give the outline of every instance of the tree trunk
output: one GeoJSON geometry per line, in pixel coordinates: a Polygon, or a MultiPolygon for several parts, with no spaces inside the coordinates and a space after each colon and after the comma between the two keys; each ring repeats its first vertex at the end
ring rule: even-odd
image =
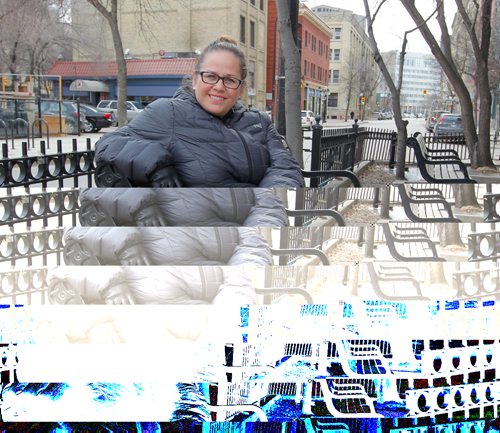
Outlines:
{"type": "Polygon", "coordinates": [[[480,209],[480,206],[477,200],[475,193],[475,186],[472,184],[461,184],[453,186],[455,198],[455,207],[458,208],[471,207],[475,208],[480,209]]]}
{"type": "MultiPolygon", "coordinates": [[[[398,132],[398,138],[396,148],[396,178],[400,180],[405,180],[405,166],[406,144],[407,135],[406,124],[403,120],[401,115],[400,96],[400,90],[397,88],[381,55],[373,31],[373,23],[370,9],[368,4],[368,0],[363,0],[365,8],[367,21],[368,33],[370,45],[375,61],[383,75],[383,76],[392,96],[392,106],[394,114],[394,117],[398,132]]],[[[404,52],[404,48],[403,46],[402,52],[404,52]]],[[[404,55],[402,60],[404,61],[404,55]]]]}
{"type": "MultiPolygon", "coordinates": [[[[479,123],[480,139],[476,131],[473,106],[470,94],[448,50],[445,53],[429,28],[419,11],[414,0],[401,0],[401,2],[419,29],[423,37],[454,89],[460,101],[465,139],[470,152],[471,164],[473,168],[483,167],[494,168],[489,143],[489,123],[483,118],[479,123]],[[488,133],[488,141],[484,140],[488,133]],[[487,132],[483,129],[487,127],[487,132]]],[[[489,89],[489,82],[487,70],[487,63],[484,58],[484,51],[482,55],[478,40],[466,13],[461,0],[455,1],[468,30],[477,66],[477,75],[480,88],[489,89]]],[[[449,34],[444,23],[444,13],[439,13],[438,19],[442,33],[449,39],[449,34]]],[[[487,104],[488,98],[485,90],[480,90],[480,98],[486,97],[484,104],[487,104]]],[[[489,39],[488,33],[483,31],[483,38],[489,39]]],[[[482,46],[486,45],[486,40],[482,40],[482,46]]],[[[491,5],[491,0],[485,1],[491,5]]],[[[482,99],[480,104],[484,107],[482,99]]],[[[489,106],[487,115],[489,119],[489,106]]]]}
{"type": "Polygon", "coordinates": [[[443,262],[430,262],[428,265],[429,272],[428,277],[428,283],[432,285],[437,284],[448,285],[444,272],[443,262]]]}
{"type": "Polygon", "coordinates": [[[90,4],[96,8],[107,21],[110,27],[115,53],[115,57],[117,64],[117,87],[118,99],[117,116],[118,126],[124,126],[127,122],[127,112],[126,108],[127,88],[127,68],[124,54],[122,41],[118,25],[118,0],[110,0],[111,10],[109,10],[98,0],[87,0],[90,4]]]}
{"type": "Polygon", "coordinates": [[[276,0],[281,46],[285,62],[285,89],[286,111],[286,138],[291,150],[301,167],[303,167],[303,152],[302,139],[300,91],[301,75],[300,53],[293,36],[289,4],[289,0],[276,0]]]}
{"type": "Polygon", "coordinates": [[[460,235],[460,227],[458,223],[448,223],[444,224],[439,224],[439,230],[440,246],[445,247],[452,246],[456,246],[463,247],[464,245],[460,235]]]}

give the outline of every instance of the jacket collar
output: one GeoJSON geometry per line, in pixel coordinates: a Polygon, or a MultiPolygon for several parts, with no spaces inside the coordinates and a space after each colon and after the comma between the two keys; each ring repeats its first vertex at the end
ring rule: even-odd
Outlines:
{"type": "MultiPolygon", "coordinates": [[[[207,112],[207,114],[214,117],[222,120],[226,125],[234,122],[238,121],[247,109],[241,102],[237,101],[235,105],[231,109],[224,117],[220,118],[211,114],[207,112]]],[[[174,99],[186,100],[204,110],[197,101],[192,89],[188,89],[181,87],[176,92],[174,95],[174,99]]]]}

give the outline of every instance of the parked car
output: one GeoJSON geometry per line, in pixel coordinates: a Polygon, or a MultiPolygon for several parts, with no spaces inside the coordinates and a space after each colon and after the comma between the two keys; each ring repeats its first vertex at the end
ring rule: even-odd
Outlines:
{"type": "Polygon", "coordinates": [[[302,129],[306,129],[310,131],[312,128],[313,123],[315,120],[315,116],[313,112],[311,111],[301,111],[301,119],[302,129]]]}
{"type": "MultiPolygon", "coordinates": [[[[117,110],[118,100],[101,100],[97,106],[97,110],[102,112],[113,113],[117,118],[117,110]]],[[[129,121],[133,119],[143,110],[143,106],[139,102],[133,101],[127,101],[126,106],[127,104],[127,120],[129,121]]]]}
{"type": "Polygon", "coordinates": [[[97,132],[101,129],[111,126],[115,123],[113,113],[106,113],[99,111],[94,107],[89,105],[84,104],[80,104],[80,109],[85,113],[86,119],[84,127],[84,132],[88,133],[97,132]]]}
{"type": "Polygon", "coordinates": [[[79,114],[77,104],[71,101],[62,101],[60,106],[58,101],[41,101],[41,109],[42,115],[55,115],[59,116],[59,114],[65,118],[67,133],[72,134],[78,133],[79,131],[84,131],[86,118],[84,113],[81,109],[79,114]],[[78,122],[79,124],[79,130],[78,127],[78,122]]]}
{"type": "Polygon", "coordinates": [[[434,128],[434,126],[439,118],[442,114],[449,113],[449,111],[440,110],[436,110],[429,114],[429,115],[426,120],[426,128],[429,132],[433,132],[434,128]]]}
{"type": "Polygon", "coordinates": [[[434,126],[434,134],[437,135],[460,134],[464,134],[464,130],[461,115],[446,113],[448,114],[442,114],[437,121],[434,126]]]}

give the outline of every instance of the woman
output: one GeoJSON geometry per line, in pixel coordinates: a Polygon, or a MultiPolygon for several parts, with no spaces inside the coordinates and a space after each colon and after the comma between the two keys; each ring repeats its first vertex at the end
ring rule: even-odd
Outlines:
{"type": "Polygon", "coordinates": [[[222,37],[207,46],[198,59],[192,78],[192,86],[186,82],[173,99],[160,99],[151,104],[128,125],[102,138],[96,145],[96,163],[111,165],[134,186],[171,187],[175,186],[194,187],[277,187],[302,187],[304,183],[299,166],[291,154],[284,148],[280,137],[267,114],[252,108],[245,108],[238,101],[244,92],[247,70],[244,55],[231,38],[222,37]]]}

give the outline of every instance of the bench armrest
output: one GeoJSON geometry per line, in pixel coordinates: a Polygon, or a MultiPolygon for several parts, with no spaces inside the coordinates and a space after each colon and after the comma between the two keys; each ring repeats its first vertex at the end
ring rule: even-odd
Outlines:
{"type": "Polygon", "coordinates": [[[316,216],[318,217],[323,216],[327,216],[332,217],[336,221],[338,226],[346,226],[345,221],[341,213],[335,210],[331,209],[306,209],[294,210],[286,209],[287,215],[291,217],[302,216],[316,216]]]}
{"type": "Polygon", "coordinates": [[[302,174],[305,178],[326,177],[326,176],[339,177],[344,177],[349,179],[352,183],[354,187],[361,187],[360,181],[356,175],[352,172],[348,170],[323,170],[309,171],[301,170],[302,174]]]}

